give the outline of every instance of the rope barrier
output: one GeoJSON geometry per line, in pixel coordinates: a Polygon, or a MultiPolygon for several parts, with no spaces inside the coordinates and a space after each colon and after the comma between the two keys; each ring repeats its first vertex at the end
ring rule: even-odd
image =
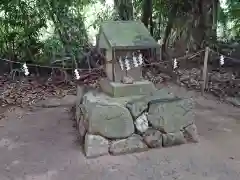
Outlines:
{"type": "Polygon", "coordinates": [[[223,56],[224,60],[226,59],[231,60],[235,62],[239,62],[240,64],[240,59],[230,57],[222,54],[212,49],[210,49],[210,51],[220,56],[221,59],[223,56]]]}
{"type": "MultiPolygon", "coordinates": [[[[43,68],[56,69],[67,70],[71,70],[74,68],[66,68],[58,66],[50,66],[35,64],[27,64],[27,66],[32,67],[38,67],[43,68]]],[[[24,62],[14,61],[6,59],[0,58],[1,61],[10,62],[15,64],[19,64],[23,65],[26,63],[24,62]]],[[[87,70],[85,71],[89,71],[89,69],[85,69],[77,68],[78,70],[82,71],[87,70]]],[[[103,68],[91,68],[91,70],[94,70],[101,69],[103,68]]]]}
{"type": "MultiPolygon", "coordinates": [[[[27,67],[27,66],[32,67],[48,68],[54,70],[52,69],[67,70],[72,70],[74,69],[75,76],[78,80],[80,77],[78,71],[82,72],[87,71],[90,73],[94,71],[99,71],[103,69],[103,67],[97,68],[86,69],[80,68],[74,67],[76,68],[70,67],[51,66],[36,64],[27,64],[24,62],[15,61],[7,59],[1,58],[0,57],[0,61],[2,61],[9,62],[14,64],[18,64],[22,65],[23,68],[22,69],[25,73],[27,76],[29,73],[27,67]]],[[[172,64],[174,71],[177,67],[178,69],[178,61],[185,59],[192,59],[200,54],[205,51],[204,49],[192,54],[188,54],[180,57],[175,58],[169,61],[170,60],[155,62],[149,62],[146,58],[145,61],[147,63],[143,63],[141,66],[145,67],[148,66],[158,65],[165,64],[172,64]]],[[[223,65],[225,59],[230,59],[234,61],[239,61],[240,63],[240,60],[235,58],[229,57],[222,54],[213,50],[214,49],[210,49],[210,51],[220,56],[220,64],[223,65]]]]}
{"type": "MultiPolygon", "coordinates": [[[[56,69],[67,70],[71,70],[74,68],[66,68],[58,66],[50,66],[35,64],[27,64],[28,65],[26,66],[33,67],[38,67],[43,68],[56,69]]],[[[184,59],[191,59],[198,55],[205,50],[201,50],[197,52],[190,55],[190,58],[189,55],[186,55],[176,58],[177,60],[184,59]]],[[[19,64],[23,66],[24,65],[27,63],[23,62],[15,61],[12,60],[0,58],[1,61],[10,62],[15,64],[19,64]]],[[[152,63],[142,65],[144,66],[148,66],[162,64],[167,63],[171,63],[171,61],[167,60],[165,61],[156,62],[152,63]]],[[[87,71],[92,70],[90,71],[99,70],[103,69],[101,68],[95,68],[87,69],[75,68],[78,69],[80,71],[87,71]]]]}

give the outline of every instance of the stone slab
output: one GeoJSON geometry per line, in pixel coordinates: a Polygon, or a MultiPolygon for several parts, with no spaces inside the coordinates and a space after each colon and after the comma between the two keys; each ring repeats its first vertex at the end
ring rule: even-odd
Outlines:
{"type": "Polygon", "coordinates": [[[118,155],[130,153],[146,151],[148,148],[148,146],[142,141],[142,137],[136,134],[126,139],[121,140],[113,142],[112,143],[110,146],[109,150],[110,154],[114,155],[118,155]]]}
{"type": "Polygon", "coordinates": [[[90,91],[85,94],[84,93],[83,100],[82,104],[92,103],[96,103],[103,102],[109,104],[120,104],[124,106],[130,101],[144,97],[142,96],[134,96],[118,97],[112,97],[102,92],[94,93],[96,92],[90,91]]]}
{"type": "Polygon", "coordinates": [[[96,135],[86,134],[85,139],[84,149],[86,157],[91,158],[92,158],[100,156],[106,155],[108,154],[109,144],[108,140],[100,136],[96,135]]]}
{"type": "Polygon", "coordinates": [[[164,134],[163,135],[163,147],[168,147],[176,145],[179,145],[187,143],[187,142],[184,136],[183,132],[179,131],[179,132],[164,134]]]}
{"type": "Polygon", "coordinates": [[[149,81],[145,80],[141,81],[136,81],[132,84],[124,84],[120,82],[112,82],[106,79],[102,79],[100,82],[100,86],[103,92],[108,94],[113,97],[121,97],[130,96],[143,95],[147,95],[155,91],[156,91],[156,89],[153,83],[149,81]]]}
{"type": "Polygon", "coordinates": [[[149,129],[144,133],[143,138],[145,142],[148,146],[148,147],[153,148],[158,148],[162,147],[162,138],[163,140],[162,133],[160,131],[153,129],[149,128],[151,129],[149,129]]]}
{"type": "Polygon", "coordinates": [[[200,140],[198,133],[197,128],[195,124],[192,124],[190,125],[186,127],[185,127],[183,132],[185,139],[189,142],[198,143],[200,140]]]}

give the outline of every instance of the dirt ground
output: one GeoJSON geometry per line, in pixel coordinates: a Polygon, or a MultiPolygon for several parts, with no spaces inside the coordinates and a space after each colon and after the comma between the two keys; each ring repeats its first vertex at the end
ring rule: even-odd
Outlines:
{"type": "Polygon", "coordinates": [[[169,90],[180,96],[194,98],[196,102],[196,122],[201,139],[200,143],[196,144],[190,144],[164,149],[156,149],[141,153],[114,157],[110,156],[106,156],[94,159],[86,159],[82,153],[80,145],[78,144],[76,131],[70,118],[69,107],[39,108],[33,111],[29,111],[17,108],[10,112],[5,113],[5,118],[0,121],[0,180],[113,180],[160,180],[158,179],[168,180],[240,180],[240,110],[230,105],[219,102],[210,96],[203,97],[198,94],[173,85],[169,85],[169,90]]]}

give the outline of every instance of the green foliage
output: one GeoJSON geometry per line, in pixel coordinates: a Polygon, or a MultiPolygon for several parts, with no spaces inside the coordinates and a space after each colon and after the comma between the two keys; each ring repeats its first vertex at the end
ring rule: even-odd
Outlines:
{"type": "Polygon", "coordinates": [[[77,52],[82,50],[84,45],[88,44],[88,39],[86,30],[84,26],[84,22],[85,20],[82,13],[83,7],[95,1],[87,0],[67,0],[69,1],[61,0],[2,0],[0,3],[0,56],[3,57],[14,60],[31,61],[33,62],[46,60],[47,62],[57,54],[61,53],[63,57],[70,54],[73,59],[77,52]],[[48,21],[52,22],[54,31],[53,35],[43,42],[40,39],[42,30],[47,28],[47,23],[48,21]]]}
{"type": "Polygon", "coordinates": [[[228,29],[233,32],[235,37],[239,38],[240,36],[240,2],[237,0],[228,0],[226,1],[227,7],[227,8],[225,12],[225,16],[228,18],[225,19],[225,23],[228,20],[232,22],[233,24],[234,25],[230,28],[228,29]]]}
{"type": "Polygon", "coordinates": [[[19,58],[17,59],[33,60],[35,54],[37,54],[42,45],[38,38],[38,34],[41,28],[45,27],[45,19],[43,19],[35,7],[35,3],[28,3],[24,1],[13,0],[9,1],[3,1],[0,7],[1,16],[0,19],[0,23],[1,31],[0,35],[1,49],[1,55],[8,58],[12,59],[19,58]]]}

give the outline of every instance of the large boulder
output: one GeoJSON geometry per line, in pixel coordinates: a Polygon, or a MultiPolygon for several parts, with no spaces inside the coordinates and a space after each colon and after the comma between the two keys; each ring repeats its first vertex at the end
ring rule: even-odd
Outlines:
{"type": "Polygon", "coordinates": [[[119,104],[103,103],[97,102],[99,103],[88,103],[83,105],[85,110],[84,111],[84,118],[87,119],[88,128],[87,131],[92,134],[97,134],[110,139],[119,139],[126,138],[130,136],[134,133],[134,127],[133,120],[130,113],[127,108],[119,104]]]}
{"type": "Polygon", "coordinates": [[[126,139],[121,140],[113,142],[112,143],[110,146],[109,151],[112,155],[118,155],[130,153],[146,151],[148,148],[148,146],[142,141],[142,137],[138,135],[134,134],[134,135],[126,139]]]}
{"type": "Polygon", "coordinates": [[[148,120],[153,127],[165,133],[177,132],[190,124],[192,124],[194,119],[194,115],[192,111],[193,105],[193,101],[189,99],[167,99],[161,102],[161,100],[159,101],[156,100],[155,102],[149,104],[148,115],[148,120]]]}

